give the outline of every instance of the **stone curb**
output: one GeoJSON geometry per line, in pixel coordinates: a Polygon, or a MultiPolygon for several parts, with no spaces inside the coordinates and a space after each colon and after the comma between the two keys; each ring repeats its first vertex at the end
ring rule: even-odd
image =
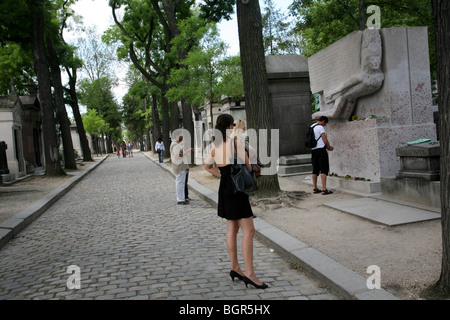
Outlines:
{"type": "Polygon", "coordinates": [[[12,217],[6,220],[0,224],[0,248],[7,244],[11,239],[37,218],[66,193],[75,185],[105,160],[110,155],[107,155],[88,168],[70,178],[64,183],[59,186],[39,200],[35,202],[30,206],[12,217]]]}
{"type": "MultiPolygon", "coordinates": [[[[367,286],[367,279],[292,236],[277,228],[260,218],[254,220],[256,236],[260,241],[273,248],[281,255],[292,262],[297,264],[310,274],[322,282],[338,295],[347,300],[398,300],[400,299],[383,289],[369,289],[367,286]]],[[[205,187],[193,179],[189,178],[188,184],[200,197],[215,207],[217,207],[217,193],[205,187]]],[[[154,162],[173,175],[172,169],[164,163],[160,163],[155,159],[144,153],[147,158],[154,162]]]]}

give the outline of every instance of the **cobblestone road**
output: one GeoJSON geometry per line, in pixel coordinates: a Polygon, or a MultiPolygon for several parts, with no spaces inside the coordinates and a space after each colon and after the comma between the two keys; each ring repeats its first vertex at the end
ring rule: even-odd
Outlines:
{"type": "Polygon", "coordinates": [[[215,209],[191,192],[192,199],[191,205],[181,206],[176,204],[174,177],[139,153],[135,153],[133,158],[119,158],[111,156],[8,244],[0,250],[0,299],[193,299],[337,299],[324,286],[292,266],[277,254],[255,239],[255,273],[263,281],[269,284],[270,288],[263,290],[248,288],[240,281],[232,282],[229,276],[230,265],[225,243],[226,222],[217,217],[215,209]],[[69,289],[67,283],[76,284],[73,280],[76,273],[68,272],[68,266],[78,266],[80,273],[80,289],[69,289]]]}

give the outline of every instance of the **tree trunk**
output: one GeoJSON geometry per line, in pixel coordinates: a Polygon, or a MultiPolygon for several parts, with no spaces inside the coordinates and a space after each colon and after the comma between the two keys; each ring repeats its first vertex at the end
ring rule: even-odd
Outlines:
{"type": "MultiPolygon", "coordinates": [[[[156,94],[152,94],[152,109],[153,129],[153,137],[155,142],[160,137],[162,137],[161,130],[161,126],[159,118],[159,114],[156,94]]],[[[154,150],[154,146],[152,144],[152,150],[154,150]]]]}
{"type": "Polygon", "coordinates": [[[77,72],[74,67],[71,73],[68,67],[66,67],[66,71],[68,75],[69,79],[69,90],[68,90],[70,97],[70,103],[73,113],[77,127],[78,132],[83,155],[83,161],[92,161],[92,156],[88,140],[86,134],[79,109],[78,100],[76,90],[76,86],[77,72]]]}
{"type": "MultiPolygon", "coordinates": [[[[259,141],[258,150],[259,154],[261,147],[267,147],[268,155],[271,155],[271,138],[270,134],[273,127],[272,116],[272,111],[267,78],[262,31],[262,21],[260,7],[257,0],[237,0],[237,10],[239,41],[245,94],[247,122],[247,129],[254,129],[259,133],[260,128],[268,130],[267,141],[259,141]]],[[[277,194],[280,190],[277,174],[272,175],[264,175],[258,179],[259,195],[270,195],[277,194]]],[[[271,166],[277,166],[273,162],[271,166]]]]}
{"type": "MultiPolygon", "coordinates": [[[[190,133],[191,139],[191,145],[190,147],[194,148],[195,146],[195,142],[194,123],[192,117],[193,116],[192,107],[191,105],[187,103],[183,98],[181,102],[182,106],[183,118],[183,123],[184,129],[185,129],[190,133]]],[[[195,152],[190,153],[191,160],[190,164],[194,164],[195,162],[195,152]]],[[[185,147],[189,148],[189,145],[185,147]]]]}
{"type": "Polygon", "coordinates": [[[363,30],[365,29],[366,21],[366,5],[365,0],[359,0],[359,30],[363,30]]]}
{"type": "Polygon", "coordinates": [[[177,102],[168,102],[170,111],[170,127],[172,132],[180,127],[180,123],[179,119],[180,119],[178,104],[177,102]]]}
{"type": "Polygon", "coordinates": [[[77,169],[70,128],[70,123],[65,106],[64,96],[64,92],[61,79],[61,72],[57,55],[52,42],[48,36],[46,39],[48,54],[48,59],[50,67],[51,76],[54,89],[56,107],[57,107],[59,121],[63,144],[64,158],[64,165],[65,169],[77,169]]]}
{"type": "MultiPolygon", "coordinates": [[[[166,35],[172,39],[180,34],[177,18],[177,7],[181,5],[181,2],[175,1],[161,0],[163,8],[167,18],[166,35]]],[[[181,104],[182,102],[183,128],[185,129],[190,133],[191,137],[191,147],[195,146],[194,145],[194,125],[192,117],[192,106],[184,101],[187,99],[182,99],[181,104]]],[[[187,54],[187,50],[182,50],[178,52],[178,60],[182,61],[186,58],[187,54]]],[[[188,68],[181,63],[179,67],[182,68],[188,68]]],[[[168,45],[167,52],[171,51],[170,50],[168,45]]],[[[194,157],[193,152],[190,156],[194,157]]],[[[152,3],[156,3],[154,0],[152,3]]],[[[157,7],[154,5],[155,9],[157,7]]]]}
{"type": "Polygon", "coordinates": [[[38,80],[39,93],[39,97],[43,115],[42,124],[44,140],[44,149],[46,164],[46,176],[56,176],[65,174],[60,165],[54,115],[52,105],[50,79],[46,55],[44,35],[44,23],[43,0],[27,0],[27,4],[30,10],[30,18],[32,22],[31,42],[31,46],[34,58],[36,72],[38,80]]]}
{"type": "Polygon", "coordinates": [[[161,89],[161,103],[162,119],[163,123],[162,128],[163,126],[162,139],[165,147],[164,156],[165,157],[170,157],[170,144],[169,140],[170,136],[170,127],[169,108],[168,101],[165,97],[166,91],[167,93],[166,88],[162,88],[164,89],[161,89]]]}
{"type": "Polygon", "coordinates": [[[435,28],[437,60],[438,101],[439,111],[440,141],[440,185],[441,207],[442,243],[442,258],[441,275],[436,287],[445,295],[450,295],[450,196],[449,192],[450,176],[450,146],[449,142],[450,124],[449,120],[450,112],[450,53],[450,23],[449,19],[450,11],[450,2],[447,0],[432,0],[433,15],[435,28]]]}

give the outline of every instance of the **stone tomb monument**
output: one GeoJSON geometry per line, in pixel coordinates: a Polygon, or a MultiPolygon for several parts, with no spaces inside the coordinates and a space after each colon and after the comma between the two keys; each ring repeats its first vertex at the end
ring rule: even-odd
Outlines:
{"type": "Polygon", "coordinates": [[[305,132],[310,125],[311,113],[311,95],[307,60],[304,56],[298,55],[271,55],[266,57],[266,65],[270,96],[273,113],[273,129],[279,129],[279,139],[280,137],[279,149],[278,174],[282,175],[297,174],[306,172],[310,173],[312,171],[310,150],[304,147],[305,132]]]}
{"type": "Polygon", "coordinates": [[[310,153],[310,150],[306,149],[303,143],[306,130],[310,124],[311,110],[311,99],[308,69],[308,63],[305,57],[298,55],[271,55],[265,57],[270,96],[272,105],[273,115],[273,128],[280,130],[280,146],[279,155],[282,156],[310,153]]]}
{"type": "Polygon", "coordinates": [[[328,137],[335,149],[329,153],[330,161],[330,172],[342,176],[348,175],[368,179],[379,182],[381,178],[394,177],[400,168],[400,160],[396,154],[396,148],[407,146],[407,142],[423,138],[436,140],[436,130],[433,119],[427,31],[426,27],[400,27],[381,29],[367,29],[363,31],[355,31],[309,58],[308,62],[312,93],[319,95],[321,110],[311,116],[316,119],[321,115],[327,115],[330,120],[326,128],[328,137]]]}
{"type": "Polygon", "coordinates": [[[415,203],[436,208],[440,208],[440,143],[431,144],[426,142],[420,144],[397,148],[397,156],[399,156],[401,164],[400,169],[397,173],[395,178],[381,178],[381,190],[384,198],[400,200],[410,203],[415,203]]]}

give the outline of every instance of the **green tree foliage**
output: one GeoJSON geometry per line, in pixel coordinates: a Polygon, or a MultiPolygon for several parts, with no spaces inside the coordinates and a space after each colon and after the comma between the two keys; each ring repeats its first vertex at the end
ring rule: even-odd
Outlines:
{"type": "Polygon", "coordinates": [[[101,133],[109,130],[109,127],[105,120],[101,117],[95,109],[91,109],[86,113],[82,115],[84,127],[89,134],[96,137],[99,137],[101,133]]]}
{"type": "Polygon", "coordinates": [[[143,137],[147,129],[147,125],[150,121],[150,115],[147,109],[147,103],[149,100],[148,92],[149,93],[148,87],[144,81],[137,82],[134,82],[128,92],[124,97],[122,102],[123,108],[122,114],[124,124],[127,130],[127,137],[134,141],[139,140],[143,137]]]}
{"type": "Polygon", "coordinates": [[[29,8],[24,0],[2,0],[0,3],[0,46],[4,45],[8,42],[14,42],[28,46],[31,39],[30,34],[31,27],[30,12],[29,8]]]}
{"type": "Polygon", "coordinates": [[[365,8],[371,5],[376,5],[380,7],[381,11],[381,28],[408,26],[427,26],[429,31],[430,51],[430,58],[432,73],[435,69],[435,59],[434,28],[432,20],[432,13],[430,1],[416,0],[348,0],[344,1],[340,0],[294,0],[290,7],[291,14],[297,17],[295,30],[300,35],[302,44],[303,54],[308,57],[317,52],[350,33],[360,28],[360,13],[359,8],[360,2],[365,4],[365,8]]]}
{"type": "Polygon", "coordinates": [[[34,69],[34,59],[31,51],[30,44],[31,39],[30,34],[31,26],[30,11],[25,1],[2,0],[0,3],[0,95],[6,95],[11,88],[9,80],[14,79],[16,87],[16,91],[20,94],[28,94],[28,83],[30,79],[36,77],[34,69]]]}
{"type": "MultiPolygon", "coordinates": [[[[225,58],[226,50],[226,46],[224,42],[219,39],[218,32],[215,24],[208,24],[200,23],[201,28],[196,28],[197,37],[203,33],[198,45],[194,46],[189,52],[186,58],[180,62],[186,67],[172,70],[168,83],[172,86],[165,96],[171,101],[179,101],[183,99],[195,107],[198,113],[198,108],[204,105],[208,102],[212,108],[212,104],[220,101],[222,93],[220,90],[219,83],[222,74],[223,66],[221,60],[225,58]]],[[[180,35],[174,39],[175,47],[187,44],[186,35],[191,34],[188,31],[192,29],[193,24],[185,23],[180,26],[180,35]]]]}
{"type": "Polygon", "coordinates": [[[14,79],[16,86],[15,88],[19,95],[25,95],[29,93],[28,83],[30,79],[35,78],[34,65],[34,61],[30,50],[26,49],[17,43],[12,42],[8,42],[1,46],[0,44],[0,95],[7,95],[10,89],[10,79],[14,79]]]}
{"type": "Polygon", "coordinates": [[[276,9],[274,0],[264,0],[264,6],[262,14],[264,48],[266,55],[291,54],[299,53],[299,48],[296,39],[295,34],[292,33],[291,23],[288,19],[287,15],[283,14],[280,9],[276,9]]]}
{"type": "Polygon", "coordinates": [[[231,15],[234,11],[233,7],[235,3],[235,0],[203,0],[199,5],[201,13],[200,14],[200,18],[205,19],[212,22],[220,22],[222,19],[229,20],[231,19],[231,15]]]}
{"type": "Polygon", "coordinates": [[[242,99],[244,96],[244,87],[243,80],[241,63],[241,59],[239,55],[235,56],[228,56],[220,61],[221,66],[221,70],[219,86],[219,92],[224,95],[233,99],[236,100],[242,99]]]}
{"type": "MultiPolygon", "coordinates": [[[[114,141],[121,137],[122,132],[121,128],[122,118],[118,103],[116,101],[113,92],[114,82],[106,76],[92,81],[85,79],[79,80],[79,93],[80,103],[88,107],[88,111],[95,109],[97,113],[108,125],[108,131],[103,131],[107,134],[109,142],[114,141]]],[[[111,147],[109,143],[107,147],[111,147]]]]}

